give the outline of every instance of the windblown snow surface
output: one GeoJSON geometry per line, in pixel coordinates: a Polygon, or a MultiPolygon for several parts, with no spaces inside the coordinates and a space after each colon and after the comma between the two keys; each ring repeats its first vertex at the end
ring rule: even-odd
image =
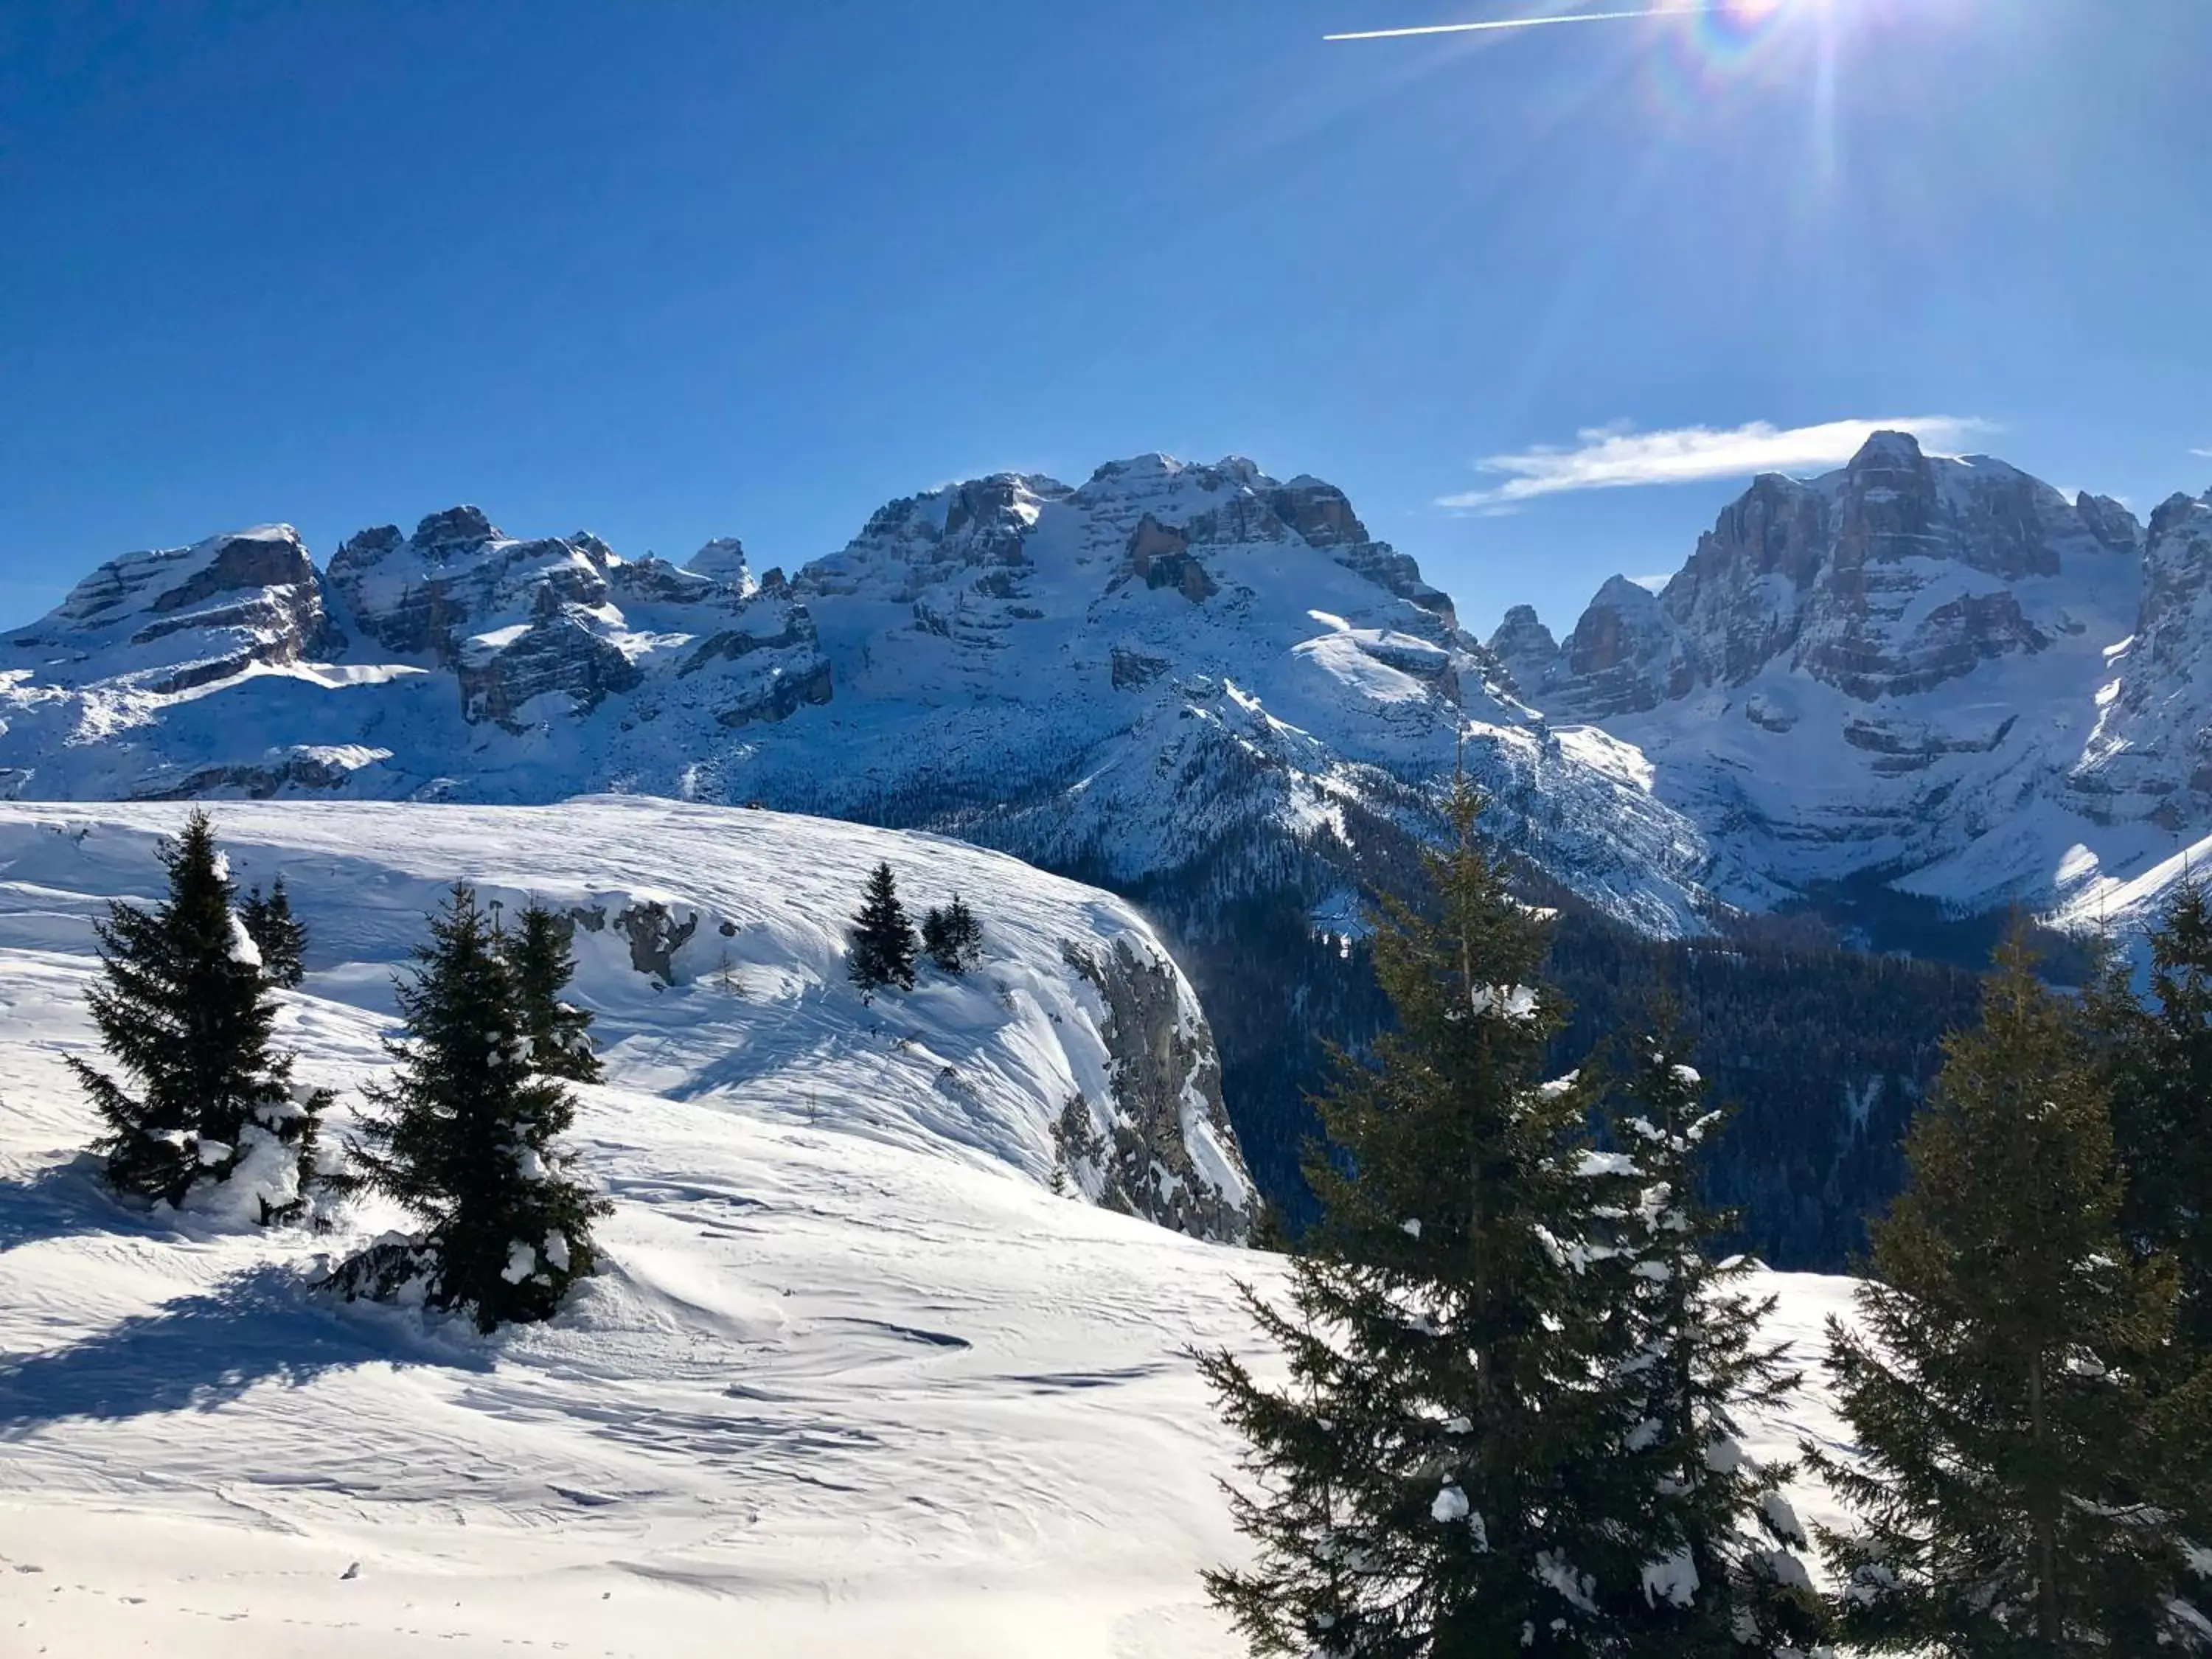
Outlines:
{"type": "MultiPolygon", "coordinates": [[[[332,1304],[307,1287],[313,1265],[402,1219],[375,1204],[343,1212],[334,1232],[240,1231],[115,1205],[77,1154],[94,1123],[63,1060],[95,1047],[84,1006],[98,901],[157,889],[152,845],[181,807],[0,808],[0,1654],[305,1656],[568,1651],[583,1655],[1205,1659],[1240,1650],[1200,1592],[1199,1568],[1240,1556],[1215,1483],[1235,1462],[1188,1355],[1194,1346],[1249,1344],[1233,1282],[1278,1283],[1274,1259],[1187,1237],[1050,1190],[1048,1121],[1103,1065],[1096,994],[1064,959],[1062,943],[1157,945],[1120,902],[954,842],[763,813],[600,800],[545,808],[223,805],[216,824],[242,883],[283,872],[314,934],[306,985],[283,1000],[301,1076],[353,1097],[386,1067],[391,976],[444,878],[465,874],[494,895],[617,908],[655,896],[740,923],[732,937],[702,924],[662,973],[639,971],[613,933],[582,934],[577,998],[598,1010],[610,1081],[584,1089],[574,1147],[615,1206],[599,1230],[605,1264],[552,1324],[492,1336],[403,1310],[332,1304]],[[960,885],[992,941],[981,974],[863,1006],[842,979],[838,934],[861,873],[887,857],[922,902],[960,885]]],[[[1845,1281],[1778,1276],[1784,1328],[1810,1351],[1845,1281]]],[[[1812,1399],[1798,1419],[1761,1426],[1767,1449],[1835,1428],[1812,1399]]]]}

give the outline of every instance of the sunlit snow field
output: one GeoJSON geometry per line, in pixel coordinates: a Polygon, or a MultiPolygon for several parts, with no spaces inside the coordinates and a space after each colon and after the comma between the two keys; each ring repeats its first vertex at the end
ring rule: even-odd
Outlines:
{"type": "MultiPolygon", "coordinates": [[[[1143,926],[1120,902],[969,848],[811,820],[605,802],[556,809],[219,806],[216,819],[246,880],[283,869],[319,940],[283,1019],[305,1078],[351,1092],[382,1068],[389,975],[441,872],[467,873],[504,890],[683,896],[749,919],[735,994],[712,951],[664,991],[609,951],[587,951],[577,994],[600,1010],[611,1084],[584,1090],[574,1145],[616,1206],[600,1230],[607,1265],[554,1324],[486,1338],[404,1311],[331,1304],[304,1287],[313,1261],[398,1219],[374,1206],[348,1214],[336,1234],[229,1232],[124,1212],[74,1158],[93,1124],[62,1057],[94,1045],[83,1009],[95,896],[155,890],[150,836],[181,808],[0,808],[0,1653],[380,1656],[551,1650],[596,1655],[1052,1656],[1194,1659],[1239,1650],[1200,1590],[1198,1568],[1239,1553],[1214,1484],[1234,1463],[1188,1355],[1192,1346],[1245,1341],[1233,1281],[1277,1282],[1272,1258],[1194,1241],[1051,1192],[1044,1122],[1100,1060],[1082,984],[1059,957],[1060,940],[1138,937],[1143,926]],[[878,855],[967,890],[994,935],[988,986],[944,986],[865,1009],[837,976],[836,931],[866,866],[878,855]],[[951,1111],[938,1080],[948,1064],[973,1083],[951,1111]]],[[[1847,1297],[1844,1281],[1781,1276],[1784,1330],[1808,1338],[1847,1297]]],[[[1765,1430],[1768,1447],[1833,1426],[1814,1408],[1765,1430]]]]}

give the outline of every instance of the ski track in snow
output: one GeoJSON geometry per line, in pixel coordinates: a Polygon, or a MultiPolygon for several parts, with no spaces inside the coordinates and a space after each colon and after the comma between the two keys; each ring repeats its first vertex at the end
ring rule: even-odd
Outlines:
{"type": "MultiPolygon", "coordinates": [[[[691,980],[664,992],[586,939],[578,998],[600,1009],[610,1084],[584,1090],[574,1146],[616,1204],[599,1231],[605,1266],[552,1324],[498,1334],[314,1295],[310,1267],[399,1219],[375,1205],[348,1213],[337,1234],[225,1232],[120,1208],[78,1158],[93,1121],[62,1060],[94,1045],[84,1010],[94,896],[152,888],[151,835],[183,808],[5,808],[0,835],[0,1653],[318,1656],[521,1653],[1208,1659],[1240,1651],[1225,1622],[1205,1607],[1197,1570],[1242,1553],[1214,1483],[1235,1462],[1187,1353],[1194,1346],[1249,1344],[1233,1281],[1279,1282],[1273,1259],[1202,1243],[1048,1192],[1023,1136],[1057,1105],[1047,1049],[1080,1070],[1079,989],[1056,951],[1079,922],[1105,939],[1139,925],[1115,902],[976,852],[846,825],[632,803],[548,809],[218,807],[218,828],[246,881],[282,868],[317,938],[282,1025],[305,1078],[351,1092],[383,1066],[388,977],[440,876],[455,868],[515,891],[665,892],[752,916],[744,1000],[691,980]],[[832,943],[787,918],[842,914],[868,860],[951,863],[993,931],[996,970],[1060,1017],[977,1017],[957,987],[866,1009],[830,976],[832,943]],[[902,1024],[948,1048],[965,1030],[969,1067],[1026,1042],[1031,1074],[1008,1060],[976,1122],[949,1136],[933,1073],[891,1047],[902,1024]],[[671,871],[668,837],[711,830],[724,839],[671,871]],[[745,883],[772,880],[785,922],[744,908],[745,883]],[[727,856],[749,835],[774,858],[727,856]]],[[[1808,1338],[1848,1294],[1844,1280],[1778,1277],[1786,1328],[1808,1338]]],[[[1833,1428],[1816,1403],[1761,1437],[1773,1449],[1833,1428]]]]}

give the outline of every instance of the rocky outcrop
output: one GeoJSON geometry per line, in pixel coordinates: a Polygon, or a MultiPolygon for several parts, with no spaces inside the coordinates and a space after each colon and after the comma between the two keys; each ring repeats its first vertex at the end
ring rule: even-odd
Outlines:
{"type": "Polygon", "coordinates": [[[1538,696],[1553,670],[1559,655],[1559,643],[1532,606],[1521,605],[1511,607],[1487,642],[1487,648],[1508,677],[1516,693],[1525,698],[1538,696]]]}
{"type": "Polygon", "coordinates": [[[357,748],[302,746],[273,754],[260,762],[198,768],[169,775],[153,775],[141,781],[130,794],[131,799],[154,801],[208,799],[266,799],[283,795],[327,794],[345,788],[362,769],[390,757],[390,751],[357,748]]]}
{"type": "Polygon", "coordinates": [[[2135,633],[2110,655],[2117,677],[2102,695],[2097,727],[2068,781],[2075,801],[2101,823],[2144,820],[2169,833],[2203,824],[2212,813],[2212,490],[2199,499],[2177,494],[2155,510],[2148,524],[2142,602],[2135,633]]]}
{"type": "Polygon", "coordinates": [[[1559,661],[1547,681],[1545,695],[1581,719],[1594,720],[1650,708],[1661,702],[1684,695],[1695,682],[1692,659],[1678,629],[1651,592],[1618,574],[1602,586],[1560,649],[1559,661]]]}
{"type": "Polygon", "coordinates": [[[1174,588],[1194,603],[1200,603],[1219,590],[1198,558],[1190,552],[1190,534],[1185,528],[1165,526],[1147,513],[1131,532],[1127,550],[1131,574],[1150,589],[1174,588]]]}
{"type": "Polygon", "coordinates": [[[331,579],[362,633],[391,652],[426,656],[456,676],[465,719],[521,731],[552,717],[588,715],[609,698],[641,690],[665,658],[680,678],[762,652],[774,655],[747,665],[710,714],[724,728],[786,718],[799,707],[830,700],[832,678],[805,610],[751,578],[735,541],[710,542],[686,570],[656,557],[626,562],[596,535],[526,541],[504,537],[478,507],[463,506],[428,516],[407,538],[392,526],[365,532],[343,544],[331,562],[331,579]]]}
{"type": "Polygon", "coordinates": [[[1255,1218],[1249,1206],[1228,1201],[1217,1178],[1196,1167],[1196,1157],[1226,1158],[1237,1173],[1238,1188],[1249,1190],[1220,1093],[1220,1066],[1209,1033],[1181,978],[1165,961],[1142,959],[1126,940],[1117,940],[1110,955],[1067,944],[1064,959],[1094,987],[1108,1007],[1103,1033],[1112,1063],[1110,1109],[1102,1113],[1079,1099],[1070,1103],[1060,1135],[1063,1151],[1091,1163],[1097,1195],[1156,1223],[1196,1237],[1241,1243],[1248,1238],[1255,1218]]]}
{"type": "Polygon", "coordinates": [[[1862,702],[1917,695],[1971,675],[1984,663],[2037,653],[2087,626],[2075,587],[2094,588],[2096,604],[2126,574],[2141,544],[2141,529],[2120,503],[2085,494],[2070,502],[2046,484],[1988,457],[1931,458],[1907,434],[1875,433],[1843,470],[1808,482],[1763,475],[1723,512],[1651,609],[1613,581],[1549,665],[1540,672],[1522,635],[1512,673],[1556,717],[1601,720],[1655,708],[1704,686],[1741,687],[1773,668],[1804,675],[1862,702]]]}
{"type": "Polygon", "coordinates": [[[241,674],[255,665],[283,666],[309,659],[342,642],[329,623],[320,579],[298,534],[289,526],[271,526],[207,539],[191,547],[136,553],[109,562],[80,581],[57,609],[38,623],[6,635],[0,647],[0,667],[34,668],[41,678],[68,684],[109,678],[157,696],[187,690],[241,674]]]}
{"type": "Polygon", "coordinates": [[[684,564],[685,570],[734,590],[741,595],[749,595],[757,588],[741,543],[736,538],[719,538],[704,544],[684,564]]]}
{"type": "Polygon", "coordinates": [[[1341,489],[1307,475],[1300,475],[1268,493],[1270,510],[1288,529],[1311,545],[1329,550],[1339,561],[1376,584],[1436,617],[1447,630],[1456,632],[1458,624],[1451,598],[1421,578],[1416,561],[1384,543],[1373,540],[1341,489]]]}
{"type": "Polygon", "coordinates": [[[1796,661],[1804,672],[1863,700],[1920,692],[1969,673],[1984,659],[2042,649],[2050,641],[2006,584],[2060,574],[2064,541],[2087,542],[2104,550],[2075,510],[2056,491],[2016,470],[1993,464],[1942,473],[1908,434],[1877,433],[1851,461],[1831,495],[1829,552],[1799,628],[1796,661]]]}
{"type": "Polygon", "coordinates": [[[1831,507],[1825,492],[1778,475],[1759,477],[1740,499],[1724,510],[1665,592],[1664,607],[1686,638],[1693,641],[1698,680],[1741,684],[1795,647],[1802,624],[1807,599],[1826,565],[1832,538],[1831,507]]]}
{"type": "Polygon", "coordinates": [[[596,610],[610,599],[603,556],[562,539],[518,540],[503,536],[478,507],[463,505],[424,517],[410,538],[391,525],[364,531],[341,544],[330,562],[329,579],[360,631],[390,652],[430,657],[448,668],[460,661],[467,641],[504,625],[538,617],[542,602],[596,610]]]}
{"type": "Polygon", "coordinates": [[[635,689],[644,677],[637,666],[593,627],[593,619],[583,607],[559,603],[550,586],[539,590],[532,621],[519,632],[468,641],[453,664],[467,720],[490,720],[517,732],[528,723],[528,710],[541,697],[558,698],[568,713],[588,713],[609,695],[635,689]]]}

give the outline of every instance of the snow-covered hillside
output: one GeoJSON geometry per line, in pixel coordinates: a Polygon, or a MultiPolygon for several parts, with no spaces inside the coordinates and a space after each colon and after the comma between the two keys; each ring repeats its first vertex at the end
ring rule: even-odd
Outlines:
{"type": "MultiPolygon", "coordinates": [[[[1054,1129],[1063,1121],[1105,1149],[1061,1174],[1086,1194],[1198,1236],[1241,1240],[1251,1222],[1252,1194],[1221,1107],[1212,1041],[1196,1000],[1147,926],[1119,900],[954,841],[758,811],[609,797],[532,810],[346,804],[222,805],[216,828],[239,883],[266,884],[281,872],[312,935],[304,991],[312,1005],[388,1013],[392,971],[423,936],[422,920],[454,878],[471,880],[488,902],[518,908],[531,895],[573,919],[580,1001],[598,1012],[597,1034],[614,1082],[680,1099],[725,1101],[774,1121],[836,1120],[840,1131],[933,1150],[1049,1185],[1060,1159],[1054,1129]],[[983,922],[983,963],[965,977],[925,968],[917,988],[864,1000],[845,975],[846,929],[867,873],[879,860],[891,865],[913,914],[962,892],[983,922]]],[[[0,945],[82,953],[103,897],[158,891],[155,841],[181,820],[181,806],[60,807],[0,805],[0,945]]]]}
{"type": "MultiPolygon", "coordinates": [[[[599,1009],[611,1081],[584,1090],[574,1146],[615,1203],[599,1231],[607,1266],[555,1323],[483,1339],[397,1310],[330,1304],[304,1287],[312,1262],[392,1218],[364,1208],[335,1236],[219,1231],[121,1211],[74,1158],[93,1126],[62,1057],[93,1048],[82,999],[94,969],[87,915],[100,897],[152,890],[151,837],[179,808],[0,809],[0,1652],[381,1659],[463,1651],[824,1659],[1230,1659],[1239,1645],[1203,1602],[1197,1570],[1239,1553],[1213,1480],[1234,1467],[1187,1350],[1248,1340],[1231,1281],[1275,1282],[1270,1261],[1052,1193],[1046,1121],[1072,1086],[1105,1105],[1117,1014],[1063,951],[1150,952],[1150,935],[1113,899],[937,840],[738,811],[597,800],[546,810],[223,804],[217,823],[243,880],[283,871],[317,936],[282,1024],[304,1078],[352,1091],[382,1068],[390,969],[447,875],[605,917],[581,932],[580,998],[599,1009]],[[978,981],[860,1005],[839,977],[835,929],[867,863],[885,856],[921,899],[963,889],[991,939],[978,981]]],[[[1781,1278],[1784,1331],[1809,1342],[1848,1291],[1843,1280],[1781,1278]]],[[[1816,1398],[1758,1437],[1771,1450],[1834,1429],[1816,1398]]]]}

